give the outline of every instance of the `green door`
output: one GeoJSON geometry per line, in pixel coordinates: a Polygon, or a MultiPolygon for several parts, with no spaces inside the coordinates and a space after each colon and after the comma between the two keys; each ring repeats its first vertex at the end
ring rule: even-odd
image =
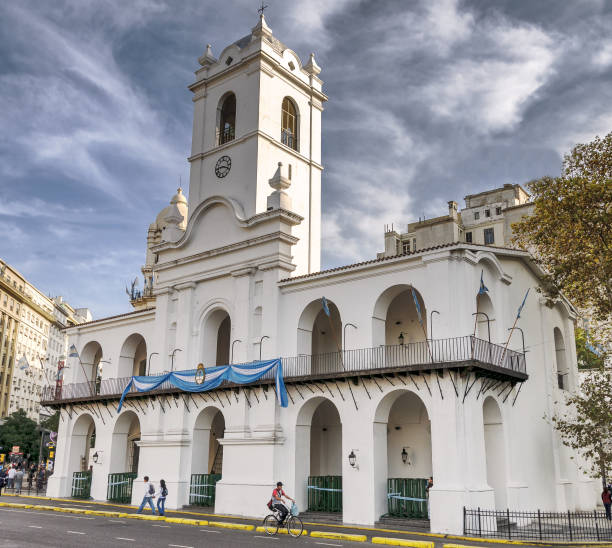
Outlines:
{"type": "Polygon", "coordinates": [[[82,499],[90,499],[91,479],[91,471],[85,471],[83,472],[74,472],[72,479],[72,497],[82,499]]]}
{"type": "Polygon", "coordinates": [[[427,497],[426,492],[427,480],[419,478],[390,478],[388,481],[388,515],[395,517],[411,518],[416,519],[427,519],[428,515],[427,510],[427,497]]]}
{"type": "Polygon", "coordinates": [[[107,498],[108,501],[122,503],[131,503],[133,480],[137,477],[137,473],[129,473],[113,473],[108,475],[107,498]]]}
{"type": "Polygon", "coordinates": [[[308,479],[308,511],[333,512],[342,512],[342,476],[310,476],[308,479]]]}
{"type": "Polygon", "coordinates": [[[216,484],[221,478],[221,474],[191,474],[189,505],[193,505],[213,507],[215,503],[216,484]]]}

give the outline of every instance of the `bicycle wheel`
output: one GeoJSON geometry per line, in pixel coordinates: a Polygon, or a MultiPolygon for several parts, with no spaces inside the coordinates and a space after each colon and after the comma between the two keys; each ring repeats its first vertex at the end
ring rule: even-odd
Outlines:
{"type": "Polygon", "coordinates": [[[288,534],[295,538],[300,537],[303,532],[303,524],[300,518],[296,516],[290,516],[286,521],[288,534]]]}
{"type": "Polygon", "coordinates": [[[269,535],[275,535],[278,531],[279,523],[275,515],[271,514],[265,517],[263,521],[263,525],[266,533],[269,535]]]}

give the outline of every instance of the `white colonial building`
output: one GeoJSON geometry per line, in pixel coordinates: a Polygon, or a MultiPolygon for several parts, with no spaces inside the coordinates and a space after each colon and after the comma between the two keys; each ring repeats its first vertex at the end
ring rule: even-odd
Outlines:
{"type": "Polygon", "coordinates": [[[136,311],[72,327],[67,331],[81,358],[71,360],[61,389],[46,392],[45,403],[62,409],[55,473],[49,481],[48,495],[69,496],[87,491],[96,500],[115,499],[113,487],[135,474],[134,489],[123,495],[138,503],[144,474],[168,482],[170,508],[178,508],[214,494],[214,509],[220,513],[262,517],[275,482],[281,479],[301,509],[337,511],[346,523],[372,524],[399,505],[401,514],[419,516],[425,504],[395,497],[424,498],[423,481],[432,475],[431,530],[462,533],[463,507],[559,510],[595,508],[590,481],[581,476],[547,420],[566,390],[574,391],[578,382],[573,332],[574,310],[564,299],[552,304],[538,294],[541,274],[525,252],[458,241],[320,272],[321,116],[326,99],[313,54],[304,66],[296,54],[274,38],[262,15],[250,34],[225,48],[217,59],[208,46],[193,83],[194,118],[189,197],[179,191],[148,229],[144,293],[132,296],[136,311]],[[290,405],[280,408],[268,379],[246,386],[225,385],[210,392],[194,394],[163,386],[154,392],[130,393],[121,412],[117,413],[119,397],[131,376],[251,361],[281,356],[290,405]],[[529,351],[525,357],[518,330],[504,347],[527,288],[532,288],[518,323],[529,351]],[[474,318],[481,274],[488,291],[479,298],[477,323],[474,318]],[[202,495],[201,486],[216,480],[216,490],[202,495]],[[323,311],[322,296],[329,302],[330,317],[323,311]],[[558,373],[567,380],[559,388],[558,373]]]}

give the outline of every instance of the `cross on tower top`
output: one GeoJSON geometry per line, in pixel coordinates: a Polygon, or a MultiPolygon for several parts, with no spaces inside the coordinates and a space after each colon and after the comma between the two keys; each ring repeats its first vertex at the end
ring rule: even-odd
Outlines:
{"type": "Polygon", "coordinates": [[[268,5],[264,5],[264,3],[262,0],[261,6],[258,10],[258,13],[263,16],[264,14],[265,9],[269,7],[268,5]]]}

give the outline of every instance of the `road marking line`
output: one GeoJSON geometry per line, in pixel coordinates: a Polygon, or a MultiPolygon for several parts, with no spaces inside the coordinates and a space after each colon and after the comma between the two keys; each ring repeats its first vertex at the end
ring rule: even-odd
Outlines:
{"type": "Polygon", "coordinates": [[[221,531],[211,530],[207,529],[203,529],[199,531],[213,533],[217,534],[221,534],[221,531]]]}
{"type": "Polygon", "coordinates": [[[118,523],[126,523],[125,521],[121,520],[117,520],[109,519],[109,522],[118,523]]]}
{"type": "Polygon", "coordinates": [[[38,512],[27,510],[20,510],[8,508],[0,508],[0,511],[19,513],[25,513],[38,515],[51,516],[63,517],[67,518],[78,519],[92,520],[96,518],[91,517],[79,516],[68,515],[58,512],[38,512]]]}
{"type": "Polygon", "coordinates": [[[121,540],[134,542],[135,540],[135,539],[119,537],[114,538],[117,540],[121,540]]]}
{"type": "Polygon", "coordinates": [[[169,528],[171,527],[167,525],[165,525],[153,524],[152,526],[156,527],[169,528]]]}
{"type": "Polygon", "coordinates": [[[167,545],[170,547],[179,548],[193,548],[192,546],[188,546],[172,544],[167,545]]]}
{"type": "Polygon", "coordinates": [[[42,526],[30,525],[27,527],[33,528],[42,529],[42,526]]]}
{"type": "Polygon", "coordinates": [[[68,530],[67,533],[75,534],[79,534],[83,535],[87,533],[84,532],[81,532],[73,531],[68,530]]]}
{"type": "Polygon", "coordinates": [[[314,543],[319,545],[334,546],[344,546],[341,544],[336,544],[320,542],[319,542],[314,543]]]}
{"type": "Polygon", "coordinates": [[[254,538],[258,538],[267,539],[279,540],[279,538],[278,537],[268,536],[264,536],[254,535],[254,538]]]}

